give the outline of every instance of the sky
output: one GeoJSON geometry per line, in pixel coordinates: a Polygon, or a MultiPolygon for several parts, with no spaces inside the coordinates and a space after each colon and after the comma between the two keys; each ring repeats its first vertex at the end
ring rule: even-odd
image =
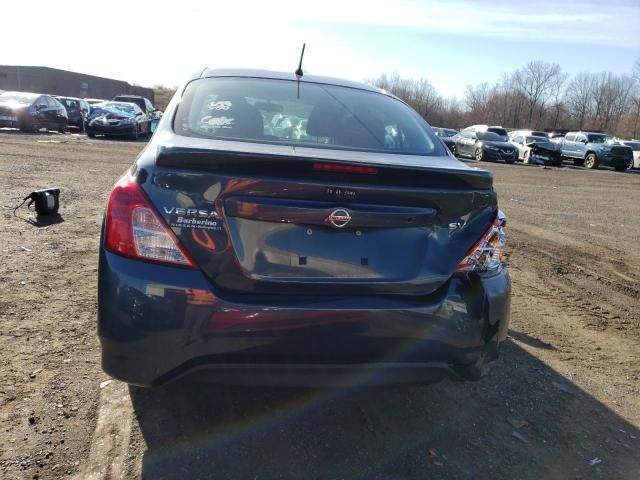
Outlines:
{"type": "Polygon", "coordinates": [[[502,73],[511,71],[534,59],[557,63],[568,73],[608,71],[627,74],[640,56],[640,0],[452,0],[448,1],[416,0],[383,1],[315,0],[256,1],[234,0],[191,0],[142,2],[114,0],[103,2],[89,0],[51,1],[5,1],[0,11],[3,22],[0,64],[46,66],[119,79],[146,86],[159,84],[174,86],[183,83],[190,74],[203,68],[259,68],[295,71],[303,41],[307,44],[304,66],[306,72],[362,81],[385,72],[415,78],[426,77],[442,95],[462,98],[466,85],[498,81],[502,73]]]}

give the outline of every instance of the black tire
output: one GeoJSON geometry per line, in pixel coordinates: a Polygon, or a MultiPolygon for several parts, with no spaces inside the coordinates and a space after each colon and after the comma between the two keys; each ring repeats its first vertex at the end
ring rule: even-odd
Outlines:
{"type": "Polygon", "coordinates": [[[583,166],[585,161],[584,159],[579,159],[575,158],[577,159],[573,159],[574,165],[577,166],[583,166]]]}
{"type": "Polygon", "coordinates": [[[59,133],[64,134],[66,133],[67,129],[67,125],[66,123],[62,123],[57,130],[59,133]]]}
{"type": "Polygon", "coordinates": [[[621,172],[629,170],[629,168],[627,167],[614,167],[616,171],[621,172]]]}
{"type": "Polygon", "coordinates": [[[40,130],[39,129],[35,123],[21,122],[20,126],[19,127],[20,131],[27,133],[36,133],[40,130]]]}
{"type": "Polygon", "coordinates": [[[474,154],[474,156],[475,160],[480,161],[484,161],[484,157],[483,152],[481,148],[476,148],[474,154]]]}
{"type": "Polygon", "coordinates": [[[590,169],[597,169],[598,167],[598,163],[596,155],[593,153],[588,153],[583,161],[585,168],[590,169]]]}
{"type": "Polygon", "coordinates": [[[90,138],[95,138],[96,134],[95,136],[95,133],[87,131],[87,136],[90,138]]]}
{"type": "Polygon", "coordinates": [[[83,133],[84,132],[86,128],[85,126],[85,122],[83,119],[79,127],[79,133],[83,133]]]}
{"type": "Polygon", "coordinates": [[[134,130],[132,134],[131,135],[131,139],[136,140],[138,140],[139,136],[139,130],[137,124],[135,127],[134,125],[134,130]]]}

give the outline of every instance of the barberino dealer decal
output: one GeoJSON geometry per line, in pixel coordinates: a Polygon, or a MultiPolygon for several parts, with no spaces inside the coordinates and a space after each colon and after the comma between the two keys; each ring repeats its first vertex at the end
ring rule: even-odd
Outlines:
{"type": "Polygon", "coordinates": [[[171,228],[187,228],[209,230],[218,231],[222,230],[221,221],[217,212],[213,210],[191,208],[169,207],[164,206],[164,211],[169,217],[168,223],[171,228]]]}

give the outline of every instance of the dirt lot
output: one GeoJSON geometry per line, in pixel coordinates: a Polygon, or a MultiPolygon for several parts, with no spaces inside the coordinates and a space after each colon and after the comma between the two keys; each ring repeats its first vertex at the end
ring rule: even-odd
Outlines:
{"type": "Polygon", "coordinates": [[[99,346],[95,333],[97,248],[102,212],[111,184],[132,162],[143,143],[90,140],[78,135],[21,135],[0,130],[0,380],[0,478],[64,478],[237,479],[412,479],[416,478],[640,479],[640,174],[496,164],[484,165],[494,172],[501,205],[508,217],[509,260],[514,287],[513,310],[510,338],[489,376],[479,382],[352,390],[235,389],[179,383],[151,392],[110,382],[99,366],[99,346]],[[30,190],[55,185],[62,188],[61,221],[34,225],[24,208],[13,217],[12,209],[30,190]]]}

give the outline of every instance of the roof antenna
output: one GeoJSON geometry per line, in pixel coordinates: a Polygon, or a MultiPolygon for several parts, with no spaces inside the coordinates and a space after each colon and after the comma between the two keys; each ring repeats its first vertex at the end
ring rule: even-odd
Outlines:
{"type": "Polygon", "coordinates": [[[306,43],[303,43],[301,54],[300,58],[299,65],[295,73],[297,80],[297,99],[300,99],[300,78],[303,76],[302,63],[305,50],[306,43]]]}
{"type": "Polygon", "coordinates": [[[303,75],[302,65],[303,59],[304,54],[305,50],[306,43],[303,43],[302,49],[300,57],[299,65],[295,73],[298,77],[302,77],[303,75]]]}

